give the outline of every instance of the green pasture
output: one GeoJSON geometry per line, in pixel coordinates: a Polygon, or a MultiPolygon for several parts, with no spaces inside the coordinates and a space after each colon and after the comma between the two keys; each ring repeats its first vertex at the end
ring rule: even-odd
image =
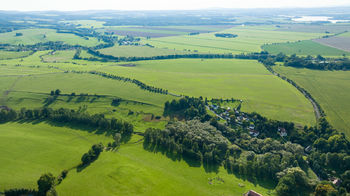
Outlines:
{"type": "Polygon", "coordinates": [[[63,21],[59,21],[62,23],[78,25],[80,26],[77,28],[102,28],[104,27],[103,24],[107,23],[103,21],[89,20],[71,20],[65,21],[65,20],[63,21]]]}
{"type": "Polygon", "coordinates": [[[287,121],[292,121],[297,123],[310,125],[315,123],[315,119],[312,106],[308,101],[298,90],[288,83],[271,74],[267,71],[263,65],[253,60],[221,59],[178,59],[176,60],[168,60],[146,61],[135,62],[136,67],[108,66],[104,66],[97,70],[100,71],[137,79],[151,85],[167,89],[171,92],[179,95],[200,96],[211,98],[234,98],[243,100],[243,110],[249,112],[257,112],[270,118],[287,121]]]}
{"type": "Polygon", "coordinates": [[[75,50],[66,50],[62,51],[55,51],[51,53],[45,54],[47,55],[42,56],[42,59],[46,62],[52,63],[53,62],[68,62],[72,60],[76,52],[75,50]]]}
{"type": "Polygon", "coordinates": [[[306,40],[314,38],[318,38],[324,34],[318,33],[288,32],[275,31],[275,27],[270,26],[254,27],[242,27],[240,26],[225,30],[220,32],[236,34],[239,36],[235,38],[223,38],[215,37],[214,33],[206,33],[193,36],[186,35],[182,36],[163,37],[161,38],[143,39],[142,43],[146,44],[147,43],[159,48],[163,48],[181,50],[188,50],[192,51],[197,50],[203,53],[232,53],[237,54],[242,53],[257,52],[261,51],[261,46],[270,43],[281,43],[291,41],[306,40]]]}
{"type": "Polygon", "coordinates": [[[338,57],[344,55],[342,54],[349,55],[350,55],[350,52],[348,52],[338,49],[334,48],[324,45],[318,43],[310,40],[307,40],[303,41],[294,42],[286,43],[282,43],[265,45],[261,48],[272,54],[277,54],[281,52],[287,55],[291,55],[294,54],[304,56],[310,55],[313,56],[321,55],[323,56],[338,57]]]}
{"type": "Polygon", "coordinates": [[[277,66],[273,69],[283,75],[293,80],[302,87],[306,89],[316,100],[320,104],[322,108],[325,112],[327,118],[334,127],[343,132],[348,136],[350,135],[350,119],[348,118],[350,115],[350,72],[346,71],[324,71],[304,69],[298,69],[290,67],[277,66]]]}
{"type": "Polygon", "coordinates": [[[73,34],[63,33],[56,33],[56,30],[50,29],[26,29],[22,30],[19,30],[6,33],[1,33],[0,39],[0,43],[5,44],[11,44],[16,45],[20,44],[29,45],[38,43],[42,43],[52,41],[61,41],[67,44],[75,45],[77,44],[90,47],[93,46],[97,45],[101,43],[95,38],[89,37],[87,40],[81,37],[77,36],[73,34]],[[22,36],[16,36],[16,33],[21,33],[24,35],[22,36]]]}
{"type": "Polygon", "coordinates": [[[12,188],[37,188],[36,182],[42,173],[50,172],[57,176],[65,169],[69,169],[79,164],[81,156],[90,149],[93,144],[101,142],[107,143],[111,139],[102,135],[98,135],[85,131],[58,126],[54,126],[44,123],[15,123],[0,124],[0,171],[1,175],[0,182],[0,191],[12,188]]]}
{"type": "Polygon", "coordinates": [[[218,172],[206,172],[203,167],[194,167],[183,161],[175,161],[163,154],[150,152],[143,149],[142,141],[140,136],[134,136],[128,144],[123,144],[117,152],[103,152],[97,161],[79,173],[75,171],[70,172],[65,180],[56,189],[59,195],[102,195],[240,195],[252,189],[264,195],[274,188],[271,184],[260,185],[255,185],[232,174],[228,174],[224,168],[220,168],[218,172]],[[210,178],[221,177],[225,181],[223,182],[214,179],[213,184],[209,184],[210,178]]]}
{"type": "Polygon", "coordinates": [[[102,54],[110,55],[118,57],[142,57],[157,56],[161,56],[179,54],[184,54],[188,53],[188,52],[171,49],[153,48],[145,46],[120,46],[116,45],[112,47],[99,50],[102,54]]]}
{"type": "Polygon", "coordinates": [[[18,52],[14,51],[8,51],[0,50],[0,60],[9,59],[20,58],[28,56],[32,51],[22,51],[18,52]]]}

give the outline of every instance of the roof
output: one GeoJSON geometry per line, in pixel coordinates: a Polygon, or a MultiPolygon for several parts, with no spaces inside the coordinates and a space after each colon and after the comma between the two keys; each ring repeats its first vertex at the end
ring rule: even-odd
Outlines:
{"type": "Polygon", "coordinates": [[[249,191],[244,195],[249,196],[262,196],[262,195],[252,190],[249,191]]]}

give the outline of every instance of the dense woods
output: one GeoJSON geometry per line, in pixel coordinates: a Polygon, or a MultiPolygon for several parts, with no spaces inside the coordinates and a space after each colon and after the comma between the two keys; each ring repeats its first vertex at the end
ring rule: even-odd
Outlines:
{"type": "Polygon", "coordinates": [[[234,38],[239,36],[235,34],[225,33],[216,33],[215,35],[216,37],[229,38],[234,38]]]}

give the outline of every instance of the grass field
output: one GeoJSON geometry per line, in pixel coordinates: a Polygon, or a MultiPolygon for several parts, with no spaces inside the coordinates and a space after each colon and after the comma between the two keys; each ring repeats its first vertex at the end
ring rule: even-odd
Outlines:
{"type": "Polygon", "coordinates": [[[62,127],[51,126],[45,123],[34,124],[30,123],[9,123],[5,124],[0,124],[0,171],[1,175],[0,182],[0,191],[11,188],[37,188],[36,182],[42,173],[51,172],[57,176],[63,169],[69,169],[80,163],[80,159],[83,154],[88,151],[93,144],[101,142],[109,142],[111,139],[101,135],[92,134],[87,131],[78,130],[62,127]]]}
{"type": "Polygon", "coordinates": [[[324,56],[337,57],[341,56],[344,54],[348,56],[350,55],[350,52],[348,52],[338,49],[324,45],[318,43],[311,40],[306,40],[304,41],[287,43],[273,44],[266,45],[261,48],[272,54],[277,54],[281,52],[288,55],[296,54],[297,55],[305,56],[309,55],[314,56],[320,55],[324,56]]]}
{"type": "Polygon", "coordinates": [[[74,50],[66,50],[64,51],[56,51],[43,56],[42,57],[43,60],[50,63],[51,62],[70,62],[73,58],[76,51],[74,50]]]}
{"type": "Polygon", "coordinates": [[[170,37],[146,39],[142,40],[143,43],[148,43],[158,48],[164,48],[180,50],[190,50],[192,51],[197,50],[203,53],[232,53],[236,54],[241,53],[257,52],[261,51],[261,45],[269,43],[278,43],[290,41],[306,40],[319,37],[324,34],[318,33],[287,32],[279,31],[275,31],[276,28],[271,26],[264,26],[260,27],[234,27],[230,29],[222,31],[224,33],[231,33],[239,35],[235,38],[219,38],[214,36],[215,33],[206,33],[198,35],[192,36],[185,35],[183,36],[174,36],[170,37]]]}
{"type": "Polygon", "coordinates": [[[28,56],[32,51],[23,51],[19,52],[11,51],[6,51],[0,50],[0,60],[9,59],[19,58],[28,56]]]}
{"type": "Polygon", "coordinates": [[[86,196],[93,195],[241,195],[251,189],[253,189],[262,194],[267,195],[268,189],[274,189],[271,186],[263,187],[251,183],[238,178],[233,175],[229,175],[222,167],[218,173],[212,172],[206,173],[203,167],[191,167],[184,161],[174,161],[162,154],[145,151],[141,142],[137,142],[141,136],[136,136],[127,144],[122,145],[117,152],[106,152],[102,153],[99,159],[84,170],[79,173],[72,171],[64,181],[56,188],[59,195],[76,195],[76,192],[86,196]],[[209,183],[209,178],[218,177],[224,179],[224,183],[215,180],[211,186],[209,183]],[[240,182],[242,187],[238,186],[240,182]]]}
{"type": "Polygon", "coordinates": [[[63,23],[70,24],[79,25],[78,29],[79,28],[101,28],[105,27],[102,25],[106,23],[104,21],[88,20],[73,20],[71,21],[59,21],[63,23]]]}
{"type": "Polygon", "coordinates": [[[118,46],[116,45],[112,47],[99,50],[102,54],[110,55],[118,57],[133,57],[135,56],[140,57],[159,56],[165,55],[182,54],[188,53],[189,52],[175,50],[173,49],[169,49],[153,48],[145,46],[118,46]]]}
{"type": "Polygon", "coordinates": [[[42,43],[52,41],[61,41],[67,44],[75,45],[78,44],[83,46],[87,46],[89,47],[97,45],[101,43],[95,38],[88,38],[88,40],[73,34],[61,33],[56,33],[56,31],[51,29],[26,29],[22,30],[19,30],[6,33],[1,33],[0,39],[0,43],[5,43],[17,45],[19,44],[30,45],[42,42],[42,43]],[[22,36],[16,36],[15,37],[16,33],[21,33],[24,35],[22,36]]]}
{"type": "Polygon", "coordinates": [[[302,124],[306,124],[310,125],[315,123],[312,106],[304,96],[291,85],[268,72],[263,65],[251,60],[229,60],[217,59],[213,60],[189,59],[179,59],[175,60],[168,60],[148,61],[136,62],[136,67],[108,66],[103,66],[98,70],[101,71],[120,75],[138,79],[148,84],[167,89],[172,93],[181,94],[192,96],[201,96],[211,98],[235,98],[244,100],[243,109],[250,112],[256,111],[270,118],[281,120],[292,121],[302,124]]]}
{"type": "Polygon", "coordinates": [[[345,133],[349,138],[350,134],[350,120],[348,117],[350,114],[350,72],[344,71],[321,71],[305,69],[299,69],[288,67],[281,66],[277,66],[273,69],[291,79],[304,88],[315,98],[324,110],[328,119],[332,125],[340,131],[345,133]]]}

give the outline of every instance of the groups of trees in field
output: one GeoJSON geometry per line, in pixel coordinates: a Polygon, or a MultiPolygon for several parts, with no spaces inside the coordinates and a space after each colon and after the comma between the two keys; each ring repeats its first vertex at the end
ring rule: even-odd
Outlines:
{"type": "Polygon", "coordinates": [[[223,33],[217,33],[216,32],[215,37],[228,38],[234,38],[239,36],[237,34],[223,33]]]}
{"type": "Polygon", "coordinates": [[[103,114],[97,114],[91,115],[85,112],[75,111],[76,110],[62,108],[55,110],[50,108],[44,107],[45,108],[31,109],[27,109],[23,108],[19,111],[11,110],[0,110],[0,122],[2,123],[10,121],[19,120],[41,120],[39,119],[47,120],[55,122],[64,123],[75,124],[79,125],[92,127],[111,134],[119,133],[126,137],[130,136],[133,132],[133,125],[127,122],[113,118],[111,119],[106,118],[103,114]]]}
{"type": "Polygon", "coordinates": [[[190,97],[184,97],[177,100],[172,100],[171,102],[167,101],[164,106],[164,110],[163,115],[165,116],[176,117],[180,119],[184,119],[189,120],[194,118],[195,117],[205,118],[207,114],[206,108],[205,104],[202,99],[198,98],[190,97]]]}
{"type": "Polygon", "coordinates": [[[96,160],[97,160],[101,152],[103,151],[104,147],[101,142],[100,144],[94,144],[88,152],[84,154],[83,155],[81,159],[82,163],[81,162],[81,167],[86,166],[90,164],[96,160]]]}

